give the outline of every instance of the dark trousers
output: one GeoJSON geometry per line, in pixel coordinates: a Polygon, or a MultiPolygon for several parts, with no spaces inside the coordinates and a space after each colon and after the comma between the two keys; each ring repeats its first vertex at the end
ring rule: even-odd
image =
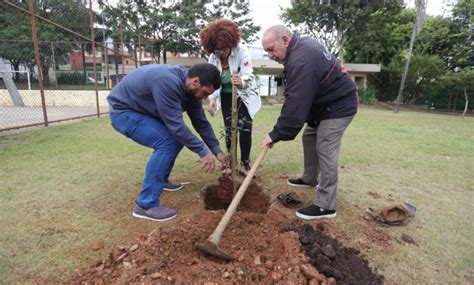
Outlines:
{"type": "MultiPolygon", "coordinates": [[[[238,98],[237,106],[238,104],[238,130],[239,134],[238,138],[240,147],[241,155],[241,162],[250,160],[249,159],[251,149],[252,139],[251,132],[252,134],[252,119],[249,114],[246,105],[238,98]]],[[[226,138],[226,146],[229,154],[231,147],[231,115],[232,107],[232,94],[228,93],[221,93],[221,105],[225,128],[226,138]]]]}

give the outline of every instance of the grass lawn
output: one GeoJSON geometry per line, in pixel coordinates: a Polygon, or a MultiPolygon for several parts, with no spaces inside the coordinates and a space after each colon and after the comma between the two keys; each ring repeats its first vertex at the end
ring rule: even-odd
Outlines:
{"type": "MultiPolygon", "coordinates": [[[[57,283],[66,280],[76,269],[87,267],[93,260],[104,258],[113,246],[130,243],[137,237],[165,224],[156,223],[134,219],[130,214],[141,185],[145,165],[151,150],[137,145],[116,132],[109,126],[108,117],[53,126],[49,128],[0,137],[0,271],[1,283],[57,283]],[[104,249],[95,250],[91,248],[99,242],[104,242],[104,249]]],[[[349,247],[367,243],[372,238],[363,234],[359,229],[369,223],[362,218],[367,205],[383,206],[392,201],[408,201],[417,206],[417,216],[408,225],[401,227],[376,227],[390,236],[391,250],[367,246],[360,250],[385,277],[387,283],[437,283],[460,284],[469,282],[465,276],[474,272],[474,222],[472,216],[474,201],[474,119],[423,113],[405,112],[397,114],[387,111],[362,108],[345,134],[340,157],[340,183],[338,193],[338,217],[331,221],[344,232],[342,242],[349,247]],[[412,236],[418,245],[408,245],[399,241],[403,233],[412,236]],[[368,192],[377,192],[381,198],[375,197],[368,192]]],[[[269,153],[257,171],[265,189],[275,196],[279,192],[292,190],[281,177],[299,175],[302,170],[302,155],[300,135],[295,141],[278,143],[269,153]]],[[[180,209],[199,194],[199,190],[206,185],[216,183],[219,174],[208,175],[201,172],[198,157],[185,148],[178,158],[172,176],[173,180],[193,182],[181,192],[163,194],[162,204],[178,209],[178,218],[171,223],[183,222],[192,214],[192,210],[180,216],[180,209]]],[[[272,127],[279,113],[279,108],[264,108],[258,114],[255,122],[252,158],[257,157],[259,146],[264,136],[272,127]]],[[[217,134],[224,128],[219,114],[211,120],[217,134]]],[[[311,190],[298,190],[309,202],[314,194],[311,190]]]]}

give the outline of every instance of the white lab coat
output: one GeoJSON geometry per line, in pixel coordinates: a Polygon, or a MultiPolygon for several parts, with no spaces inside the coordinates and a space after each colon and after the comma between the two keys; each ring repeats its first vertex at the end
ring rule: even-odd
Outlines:
{"type": "MultiPolygon", "coordinates": [[[[228,58],[229,68],[232,73],[240,68],[240,72],[239,72],[242,82],[242,89],[237,89],[237,95],[246,106],[250,116],[253,119],[255,115],[261,107],[261,99],[258,93],[258,84],[255,76],[253,73],[253,69],[249,50],[246,45],[241,43],[236,47],[231,49],[231,53],[228,58]]],[[[222,74],[221,61],[219,57],[212,53],[209,58],[208,62],[216,66],[222,74]]],[[[221,89],[219,88],[208,97],[216,99],[217,111],[221,106],[221,100],[220,95],[221,89]]]]}

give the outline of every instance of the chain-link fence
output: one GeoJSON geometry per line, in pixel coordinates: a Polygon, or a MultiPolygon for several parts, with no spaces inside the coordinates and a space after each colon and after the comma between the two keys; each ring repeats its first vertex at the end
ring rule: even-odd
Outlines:
{"type": "Polygon", "coordinates": [[[155,56],[152,43],[143,40],[135,33],[135,39],[129,37],[124,44],[122,33],[129,34],[134,31],[122,25],[118,28],[118,35],[112,35],[111,29],[106,27],[103,19],[91,8],[99,5],[90,0],[20,1],[6,1],[0,3],[0,132],[25,127],[42,125],[47,126],[51,123],[91,116],[98,116],[108,113],[108,106],[106,98],[110,89],[126,74],[140,65],[154,62],[155,56]]]}

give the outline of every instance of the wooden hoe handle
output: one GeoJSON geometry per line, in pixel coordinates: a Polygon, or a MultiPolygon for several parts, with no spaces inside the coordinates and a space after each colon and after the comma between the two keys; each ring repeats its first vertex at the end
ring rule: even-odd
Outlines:
{"type": "Polygon", "coordinates": [[[231,218],[235,212],[237,207],[245,193],[250,183],[253,178],[257,168],[263,159],[269,148],[269,146],[267,145],[262,148],[260,153],[243,182],[226,211],[224,215],[219,223],[217,227],[208,240],[215,244],[218,244],[222,235],[228,224],[231,218]]]}

